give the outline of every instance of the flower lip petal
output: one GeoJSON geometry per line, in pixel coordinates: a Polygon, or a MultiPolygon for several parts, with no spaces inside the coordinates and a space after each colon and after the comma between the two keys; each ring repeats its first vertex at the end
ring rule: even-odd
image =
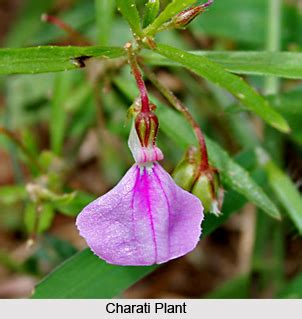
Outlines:
{"type": "Polygon", "coordinates": [[[200,224],[203,218],[203,208],[198,198],[177,186],[168,173],[159,165],[159,164],[154,163],[151,169],[137,165],[132,166],[123,178],[113,189],[84,208],[78,217],[76,223],[82,237],[84,237],[92,250],[100,257],[110,263],[122,265],[150,265],[156,263],[162,263],[181,256],[194,249],[198,242],[201,232],[200,224]]]}

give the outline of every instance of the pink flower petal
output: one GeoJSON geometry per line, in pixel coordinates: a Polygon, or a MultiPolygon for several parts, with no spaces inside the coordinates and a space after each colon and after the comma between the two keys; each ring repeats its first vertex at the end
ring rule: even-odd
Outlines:
{"type": "Polygon", "coordinates": [[[76,223],[81,236],[85,238],[91,249],[101,258],[112,264],[127,265],[149,265],[157,263],[162,263],[181,256],[193,250],[198,243],[201,232],[200,224],[203,218],[203,208],[198,198],[177,186],[171,177],[159,164],[155,163],[151,168],[141,167],[137,165],[132,166],[120,182],[109,192],[85,207],[78,217],[76,223]]]}

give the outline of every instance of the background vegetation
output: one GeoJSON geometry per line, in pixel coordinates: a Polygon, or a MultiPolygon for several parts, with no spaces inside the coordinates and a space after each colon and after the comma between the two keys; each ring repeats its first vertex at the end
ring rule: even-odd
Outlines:
{"type": "MultiPolygon", "coordinates": [[[[138,93],[128,67],[125,63],[123,45],[132,38],[131,29],[140,32],[139,17],[132,1],[117,1],[122,9],[118,12],[116,1],[92,0],[1,0],[0,5],[1,39],[4,49],[0,50],[0,223],[0,298],[29,297],[35,288],[33,298],[109,298],[119,296],[142,298],[157,297],[231,298],[302,297],[302,203],[301,199],[302,145],[302,52],[302,19],[299,1],[263,0],[218,0],[185,30],[169,30],[156,35],[157,48],[153,50],[144,49],[140,53],[141,62],[153,69],[159,79],[187,105],[206,134],[210,161],[220,172],[225,194],[221,217],[207,214],[203,229],[203,238],[194,253],[158,267],[121,267],[109,265],[95,257],[86,247],[74,226],[75,217],[90,201],[110,189],[133,163],[127,144],[130,123],[127,119],[127,110],[138,93]],[[40,20],[43,12],[58,17],[67,24],[64,31],[53,24],[40,20]]],[[[148,79],[148,89],[156,105],[160,124],[159,146],[165,154],[164,167],[171,173],[189,146],[196,143],[192,130],[181,114],[173,110],[148,79]]],[[[160,1],[162,9],[170,5],[158,21],[171,19],[175,8],[181,11],[182,4],[191,5],[194,1],[176,1],[160,1]]],[[[137,9],[142,18],[146,1],[136,0],[137,9]]]]}

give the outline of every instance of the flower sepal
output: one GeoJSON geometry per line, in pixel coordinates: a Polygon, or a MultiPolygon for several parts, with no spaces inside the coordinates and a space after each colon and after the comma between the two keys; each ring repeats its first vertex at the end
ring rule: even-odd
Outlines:
{"type": "Polygon", "coordinates": [[[223,190],[221,186],[219,175],[217,170],[209,165],[204,166],[200,159],[200,154],[195,147],[190,147],[181,161],[177,166],[173,173],[173,177],[176,183],[187,191],[189,191],[200,199],[204,207],[206,213],[212,213],[218,216],[221,214],[220,210],[222,206],[223,198],[223,190]]]}
{"type": "Polygon", "coordinates": [[[221,209],[223,200],[223,196],[224,192],[220,185],[219,173],[215,170],[210,168],[206,171],[202,172],[202,173],[195,182],[192,189],[192,193],[196,196],[202,201],[205,211],[206,212],[211,213],[217,216],[221,215],[221,209]]]}
{"type": "Polygon", "coordinates": [[[135,162],[141,165],[148,163],[151,163],[159,161],[163,159],[163,154],[161,150],[156,146],[156,137],[158,130],[158,120],[156,115],[151,111],[149,112],[139,112],[135,117],[130,133],[128,141],[128,145],[131,151],[134,158],[135,162]]]}

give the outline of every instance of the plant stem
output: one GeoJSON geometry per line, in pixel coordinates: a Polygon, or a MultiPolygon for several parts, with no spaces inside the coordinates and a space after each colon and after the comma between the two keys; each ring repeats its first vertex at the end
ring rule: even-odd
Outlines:
{"type": "Polygon", "coordinates": [[[58,17],[46,14],[42,14],[41,19],[44,23],[45,22],[52,24],[56,26],[60,29],[64,31],[72,38],[76,40],[83,45],[91,45],[91,42],[84,36],[76,30],[71,26],[63,21],[59,18],[58,17]]]}
{"type": "MultiPolygon", "coordinates": [[[[267,41],[266,50],[273,52],[280,51],[281,45],[280,46],[281,28],[281,22],[282,16],[281,12],[282,4],[282,0],[268,0],[269,3],[267,37],[267,41]]],[[[264,89],[265,94],[275,94],[279,91],[280,82],[279,78],[273,77],[268,77],[265,82],[264,89]]]]}
{"type": "Polygon", "coordinates": [[[137,57],[135,53],[132,48],[132,45],[129,41],[125,46],[128,56],[128,61],[137,84],[137,86],[140,92],[141,102],[141,112],[145,113],[149,113],[151,111],[150,109],[149,100],[146,87],[140,70],[137,61],[137,57]]]}
{"type": "MultiPolygon", "coordinates": [[[[18,183],[22,183],[24,182],[24,178],[22,170],[18,161],[17,150],[17,148],[15,144],[9,144],[8,147],[8,152],[11,158],[12,162],[12,166],[13,168],[15,181],[18,183]]],[[[11,125],[11,121],[12,113],[11,115],[11,110],[9,107],[5,110],[4,114],[4,118],[3,125],[8,129],[11,125]]],[[[1,130],[0,133],[1,135],[1,130]]]]}
{"type": "Polygon", "coordinates": [[[1,127],[0,125],[0,133],[10,139],[13,143],[17,145],[37,169],[41,172],[43,171],[43,170],[38,161],[34,158],[30,152],[21,141],[17,138],[13,132],[4,127],[1,127]]]}
{"type": "MultiPolygon", "coordinates": [[[[283,243],[284,237],[282,227],[282,225],[275,223],[260,212],[257,215],[257,222],[254,246],[253,271],[257,276],[259,283],[262,285],[256,288],[256,293],[264,289],[261,286],[268,286],[272,283],[269,289],[273,289],[274,293],[278,292],[283,283],[284,271],[284,247],[283,243]],[[270,248],[271,254],[269,261],[267,258],[267,252],[270,248]]],[[[280,51],[281,17],[281,8],[282,0],[268,0],[269,4],[269,8],[267,21],[268,21],[266,50],[270,51],[280,51]]],[[[275,77],[268,77],[264,84],[264,90],[265,94],[278,94],[280,87],[280,80],[275,77]]],[[[272,136],[273,130],[267,127],[265,128],[266,140],[270,140],[270,143],[273,139],[272,136]],[[269,139],[267,134],[271,134],[269,139]]],[[[275,133],[274,135],[279,141],[279,133],[276,137],[275,133]]]]}
{"type": "Polygon", "coordinates": [[[170,90],[161,83],[158,80],[156,76],[150,69],[145,66],[143,66],[144,71],[146,75],[153,84],[170,103],[174,108],[183,114],[192,127],[194,131],[196,138],[198,142],[201,155],[200,168],[200,172],[208,170],[210,166],[208,160],[208,155],[204,136],[201,129],[198,124],[193,117],[189,110],[170,90]]]}
{"type": "MultiPolygon", "coordinates": [[[[282,225],[278,223],[273,225],[272,252],[272,256],[271,261],[273,266],[272,269],[273,288],[275,293],[279,292],[283,284],[284,278],[284,256],[285,252],[284,241],[284,237],[282,225]]],[[[282,15],[282,0],[269,0],[268,27],[267,50],[272,51],[280,51],[281,47],[281,41],[282,15]]],[[[268,77],[265,83],[265,94],[278,94],[280,90],[280,79],[276,77],[268,77]]],[[[267,128],[266,135],[271,132],[270,140],[272,141],[276,140],[277,144],[282,143],[281,139],[279,134],[273,134],[276,133],[272,130],[267,128]]],[[[280,153],[279,152],[281,158],[281,149],[283,148],[278,148],[280,153]]]]}
{"type": "Polygon", "coordinates": [[[103,0],[95,0],[95,14],[97,30],[97,36],[98,44],[103,46],[107,46],[110,38],[110,32],[112,28],[112,22],[114,17],[114,13],[116,8],[116,1],[114,0],[105,1],[103,0]]]}

